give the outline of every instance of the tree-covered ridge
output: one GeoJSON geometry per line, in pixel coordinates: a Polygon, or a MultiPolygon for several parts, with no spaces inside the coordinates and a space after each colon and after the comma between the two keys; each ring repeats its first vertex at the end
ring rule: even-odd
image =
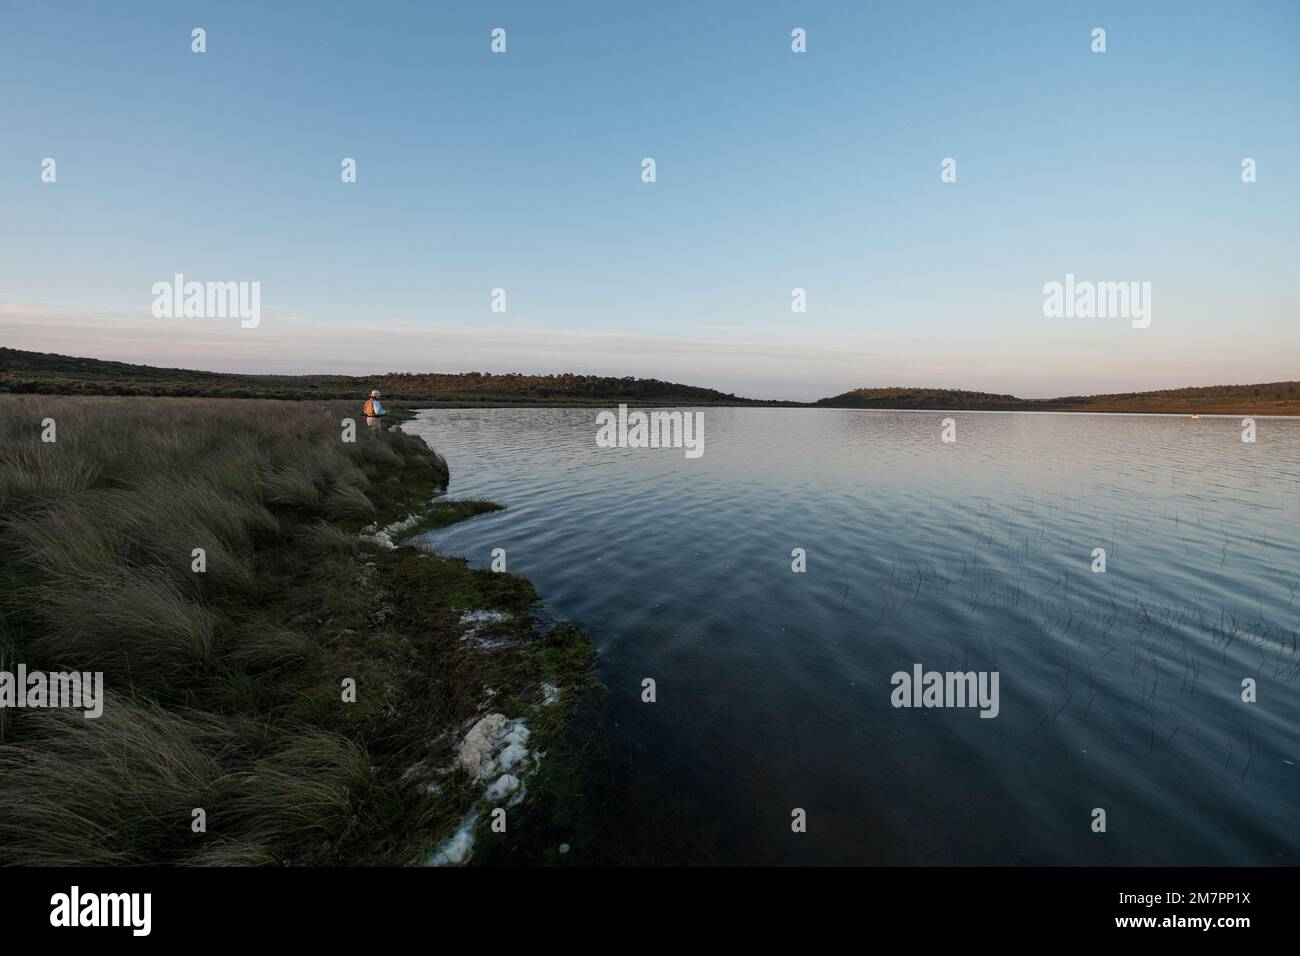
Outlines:
{"type": "Polygon", "coordinates": [[[1175,414],[1227,414],[1300,415],[1300,381],[1270,383],[1190,387],[1142,392],[1117,393],[1044,399],[1024,399],[1011,395],[957,389],[892,387],[855,389],[814,403],[821,407],[957,410],[1081,411],[1102,412],[1151,412],[1175,414]]]}
{"type": "Polygon", "coordinates": [[[1225,414],[1300,415],[1300,381],[1223,385],[1028,400],[1007,394],[938,387],[907,387],[859,388],[811,403],[767,401],[741,397],[713,389],[645,378],[583,375],[570,372],[546,375],[478,372],[450,373],[391,372],[369,376],[337,375],[260,375],[167,368],[0,348],[0,392],[64,394],[355,400],[377,386],[388,400],[400,403],[595,405],[622,402],[707,405],[810,405],[822,407],[936,410],[1141,412],[1225,414]]]}
{"type": "Polygon", "coordinates": [[[644,378],[585,375],[570,373],[535,375],[516,373],[432,373],[392,372],[368,376],[336,375],[268,375],[215,372],[167,368],[0,348],[0,392],[55,394],[179,396],[302,399],[311,398],[354,399],[377,387],[393,401],[529,402],[534,401],[577,402],[628,400],[704,404],[745,404],[753,401],[712,389],[644,378]]]}
{"type": "Polygon", "coordinates": [[[892,408],[898,409],[915,408],[939,409],[946,408],[985,408],[990,409],[1019,408],[1027,402],[1012,395],[955,389],[895,387],[879,388],[858,388],[834,397],[822,399],[814,404],[833,407],[892,408]]]}

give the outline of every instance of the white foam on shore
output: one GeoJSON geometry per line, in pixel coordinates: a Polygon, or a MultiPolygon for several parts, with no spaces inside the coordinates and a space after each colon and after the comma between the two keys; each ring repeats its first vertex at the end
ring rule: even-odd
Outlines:
{"type": "Polygon", "coordinates": [[[485,792],[485,796],[488,800],[495,801],[512,794],[520,788],[520,781],[518,777],[512,774],[507,773],[501,775],[494,783],[489,786],[485,792]]]}
{"type": "Polygon", "coordinates": [[[426,860],[426,865],[433,866],[462,865],[468,861],[472,851],[473,831],[477,818],[472,814],[464,821],[459,829],[437,850],[426,860]]]}
{"type": "Polygon", "coordinates": [[[405,518],[387,525],[384,529],[378,529],[374,523],[362,529],[361,540],[378,545],[386,549],[394,549],[397,545],[393,542],[394,535],[398,535],[412,528],[422,520],[422,516],[417,514],[410,514],[405,518]]]}
{"type": "Polygon", "coordinates": [[[483,633],[494,625],[504,623],[513,619],[512,615],[505,612],[488,610],[463,611],[459,622],[466,628],[458,639],[463,642],[471,642],[484,649],[493,649],[512,643],[508,640],[495,638],[483,633]]]}
{"type": "Polygon", "coordinates": [[[511,721],[502,714],[494,713],[482,718],[473,725],[458,748],[457,765],[463,768],[476,780],[482,780],[495,775],[498,771],[510,769],[524,761],[530,755],[526,745],[530,733],[522,720],[511,721]]]}
{"type": "MultiPolygon", "coordinates": [[[[487,801],[495,803],[508,797],[506,805],[511,808],[522,802],[526,795],[522,778],[534,756],[526,745],[531,733],[522,719],[511,720],[499,712],[479,718],[468,731],[457,749],[456,765],[469,773],[474,780],[486,784],[483,796],[487,801]]],[[[456,832],[426,860],[426,866],[463,865],[472,857],[473,833],[478,816],[472,812],[456,832]]]]}

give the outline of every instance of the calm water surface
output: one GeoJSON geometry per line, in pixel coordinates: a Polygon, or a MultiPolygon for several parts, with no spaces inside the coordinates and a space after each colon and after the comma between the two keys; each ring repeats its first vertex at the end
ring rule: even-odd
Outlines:
{"type": "Polygon", "coordinates": [[[1063,864],[1294,864],[1300,861],[1300,419],[1258,419],[1258,442],[1245,444],[1236,418],[707,408],[704,457],[688,461],[680,450],[600,449],[593,409],[427,410],[407,426],[448,457],[453,497],[483,496],[509,508],[426,536],[419,543],[488,566],[492,548],[506,548],[510,569],[533,580],[550,613],[580,623],[599,649],[598,677],[608,687],[609,788],[585,798],[595,838],[583,851],[599,862],[1063,864]],[[918,663],[935,670],[998,670],[1001,714],[982,720],[975,709],[894,709],[889,677],[918,663]],[[941,418],[957,419],[957,443],[940,442],[941,418]],[[807,811],[807,833],[791,833],[791,809],[807,811]],[[656,680],[658,702],[641,703],[641,681],[656,680]],[[1095,806],[1107,810],[1107,833],[1090,830],[1095,806]],[[807,573],[790,570],[794,548],[807,549],[807,573]],[[1107,573],[1092,573],[1092,550],[1106,549],[1107,573]],[[1258,703],[1240,700],[1246,677],[1257,680],[1258,703]]]}

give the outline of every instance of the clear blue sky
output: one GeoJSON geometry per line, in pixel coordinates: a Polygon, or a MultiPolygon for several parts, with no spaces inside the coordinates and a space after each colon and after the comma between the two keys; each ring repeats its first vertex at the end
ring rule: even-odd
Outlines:
{"type": "Polygon", "coordinates": [[[250,371],[524,370],[650,375],[766,397],[814,398],[859,385],[922,384],[1045,395],[1194,384],[1275,380],[1300,376],[1300,4],[1293,2],[940,3],[794,2],[516,3],[1,3],[0,18],[0,344],[156,364],[250,371]],[[1136,331],[1123,319],[1045,319],[1041,286],[1070,272],[1084,279],[1152,282],[1152,327],[1136,331]],[[179,271],[188,279],[261,282],[263,317],[258,330],[221,319],[154,319],[151,286],[179,271]],[[340,182],[341,158],[356,157],[359,183],[340,182]],[[809,53],[790,52],[791,28],[807,29],[809,53]],[[807,289],[808,314],[790,312],[790,289],[807,289]],[[489,31],[507,29],[508,53],[492,55],[489,31]],[[206,28],[208,53],[191,53],[190,30],[206,28]],[[1240,182],[1242,158],[1257,159],[1258,183],[1240,182]],[[57,184],[40,183],[42,158],[57,160],[57,184]],[[507,289],[508,312],[489,311],[492,288],[507,289]],[[944,157],[957,159],[957,183],[939,182],[944,157]],[[1107,53],[1090,52],[1090,31],[1107,29],[1107,53]],[[657,160],[658,182],[641,183],[641,159],[657,160]]]}

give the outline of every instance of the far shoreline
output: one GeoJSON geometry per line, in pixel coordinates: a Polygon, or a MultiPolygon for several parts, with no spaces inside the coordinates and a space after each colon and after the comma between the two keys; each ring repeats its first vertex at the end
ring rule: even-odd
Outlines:
{"type": "MultiPolygon", "coordinates": [[[[263,374],[166,368],[0,347],[0,394],[271,399],[329,403],[361,403],[372,389],[379,389],[389,406],[456,409],[551,408],[609,408],[623,404],[644,408],[839,408],[855,410],[953,412],[1041,412],[1111,414],[1244,416],[1278,418],[1300,416],[1300,381],[1194,386],[1085,395],[1070,394],[1047,398],[1022,398],[1013,394],[940,386],[877,386],[857,388],[811,401],[748,398],[713,388],[648,378],[570,373],[390,372],[360,376],[349,374],[263,374]]],[[[803,390],[810,393],[817,383],[809,381],[803,390]]]]}
{"type": "Polygon", "coordinates": [[[925,407],[859,407],[810,403],[799,404],[786,402],[707,403],[693,402],[664,403],[621,400],[559,403],[461,402],[407,402],[395,397],[393,405],[416,411],[427,409],[469,409],[494,410],[544,408],[583,408],[604,409],[621,404],[643,409],[690,408],[781,408],[798,411],[821,410],[890,413],[935,413],[944,412],[1004,414],[1045,414],[1105,416],[1235,418],[1239,416],[1282,419],[1300,419],[1300,408],[1293,414],[1248,411],[1175,411],[1148,409],[1116,410],[1081,408],[984,408],[943,406],[925,407]]]}

